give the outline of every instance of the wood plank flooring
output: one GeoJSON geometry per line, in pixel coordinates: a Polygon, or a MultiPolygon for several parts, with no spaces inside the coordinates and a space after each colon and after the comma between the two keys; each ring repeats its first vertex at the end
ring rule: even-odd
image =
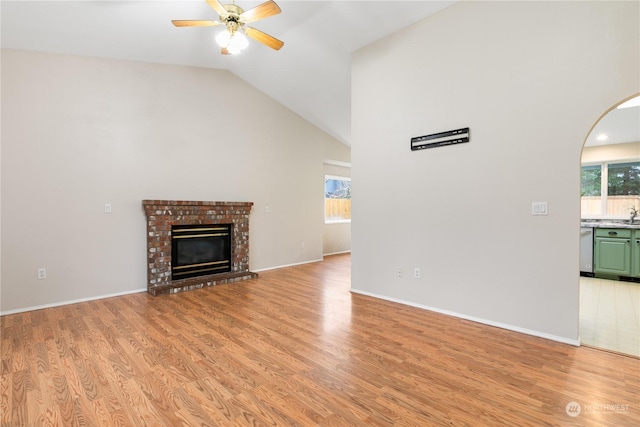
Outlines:
{"type": "Polygon", "coordinates": [[[640,426],[640,360],[589,348],[579,348],[491,327],[349,292],[350,255],[338,255],[321,262],[261,273],[259,279],[171,295],[155,297],[142,293],[1,317],[0,426],[18,426],[479,426],[640,426]]]}

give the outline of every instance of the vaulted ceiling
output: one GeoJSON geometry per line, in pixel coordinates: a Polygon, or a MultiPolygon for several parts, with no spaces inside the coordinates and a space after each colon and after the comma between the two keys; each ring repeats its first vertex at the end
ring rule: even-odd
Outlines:
{"type": "MultiPolygon", "coordinates": [[[[213,38],[223,27],[176,28],[171,23],[171,19],[218,20],[218,14],[204,1],[86,1],[4,1],[0,2],[2,47],[37,51],[222,69],[228,70],[344,143],[350,146],[350,71],[351,55],[355,50],[412,24],[455,3],[451,1],[306,1],[276,0],[283,12],[250,25],[285,42],[282,50],[276,51],[251,40],[249,47],[240,55],[222,55],[213,38]]],[[[238,0],[236,4],[247,10],[263,2],[238,0]]],[[[221,0],[224,5],[232,0],[221,0]]]]}

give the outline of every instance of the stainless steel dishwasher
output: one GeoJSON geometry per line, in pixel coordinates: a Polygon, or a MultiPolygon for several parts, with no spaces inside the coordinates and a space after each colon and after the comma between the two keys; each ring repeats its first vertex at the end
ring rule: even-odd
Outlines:
{"type": "Polygon", "coordinates": [[[580,271],[581,275],[592,276],[593,274],[593,246],[594,242],[593,238],[594,234],[593,232],[593,228],[587,227],[581,227],[580,248],[580,271]]]}

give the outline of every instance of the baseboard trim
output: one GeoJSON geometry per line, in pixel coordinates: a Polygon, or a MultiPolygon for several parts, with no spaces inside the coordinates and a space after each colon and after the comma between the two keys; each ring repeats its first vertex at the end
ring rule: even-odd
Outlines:
{"type": "Polygon", "coordinates": [[[323,256],[327,256],[338,255],[342,254],[351,253],[351,250],[346,250],[344,251],[340,251],[336,252],[328,253],[323,254],[323,256]]]}
{"type": "Polygon", "coordinates": [[[352,288],[351,292],[384,300],[414,307],[446,315],[487,325],[528,335],[546,339],[574,346],[580,346],[580,339],[573,340],[565,337],[557,336],[538,331],[532,330],[498,322],[454,312],[403,300],[352,288]]]}
{"type": "Polygon", "coordinates": [[[279,269],[284,268],[313,263],[323,261],[323,259],[315,259],[313,260],[309,260],[296,263],[289,264],[277,266],[269,267],[261,269],[252,269],[252,271],[256,272],[260,272],[279,269]]]}
{"type": "MultiPolygon", "coordinates": [[[[122,292],[91,297],[72,300],[58,302],[54,303],[28,307],[4,311],[0,311],[0,317],[2,316],[38,310],[42,309],[51,308],[83,302],[108,298],[143,292],[148,292],[147,288],[142,288],[129,291],[122,292]]],[[[305,261],[302,262],[253,270],[252,271],[257,272],[273,270],[300,265],[323,261],[323,259],[315,259],[311,260],[305,261]]]]}
{"type": "Polygon", "coordinates": [[[0,312],[0,317],[6,315],[15,314],[32,311],[62,306],[84,302],[103,299],[132,294],[136,293],[147,292],[147,288],[142,288],[133,290],[110,294],[78,299],[59,302],[54,303],[28,307],[18,309],[3,311],[0,312]]]}

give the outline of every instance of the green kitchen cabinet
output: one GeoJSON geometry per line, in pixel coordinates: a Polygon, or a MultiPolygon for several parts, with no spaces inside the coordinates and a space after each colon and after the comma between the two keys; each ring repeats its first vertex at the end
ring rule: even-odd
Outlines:
{"type": "Polygon", "coordinates": [[[640,229],[634,231],[632,242],[632,277],[640,277],[640,229]]]}
{"type": "Polygon", "coordinates": [[[622,276],[632,276],[632,230],[628,229],[615,229],[599,228],[595,230],[595,249],[594,270],[596,274],[600,274],[622,276]]]}

